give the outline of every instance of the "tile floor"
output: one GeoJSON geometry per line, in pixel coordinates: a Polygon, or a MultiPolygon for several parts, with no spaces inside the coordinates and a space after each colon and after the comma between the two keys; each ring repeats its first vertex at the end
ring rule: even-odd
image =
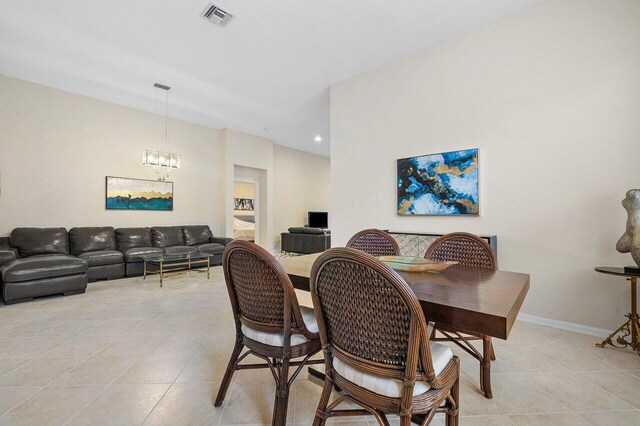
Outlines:
{"type": "MultiPolygon", "coordinates": [[[[137,278],[91,284],[85,295],[47,298],[32,302],[0,307],[0,425],[185,425],[270,424],[274,390],[273,380],[267,371],[243,371],[236,375],[223,406],[215,409],[212,404],[233,343],[234,329],[221,269],[216,267],[210,280],[197,273],[177,275],[167,279],[163,288],[159,288],[156,276],[145,281],[137,278]]],[[[479,393],[477,362],[458,350],[454,351],[462,358],[461,425],[640,425],[640,357],[629,351],[595,348],[596,337],[518,322],[507,342],[495,340],[497,359],[493,368],[494,399],[488,401],[479,393]]],[[[317,381],[302,374],[293,385],[288,419],[291,424],[307,425],[311,423],[321,389],[317,381]]],[[[342,424],[373,425],[371,419],[364,418],[342,424]]],[[[442,424],[442,418],[436,418],[431,424],[442,424]]],[[[301,295],[301,303],[308,302],[306,295],[301,295]]]]}

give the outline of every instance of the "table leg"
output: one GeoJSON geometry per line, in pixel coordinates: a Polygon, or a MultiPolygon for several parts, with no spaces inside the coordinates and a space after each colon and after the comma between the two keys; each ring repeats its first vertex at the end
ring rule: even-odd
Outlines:
{"type": "Polygon", "coordinates": [[[627,279],[631,282],[631,312],[625,316],[629,319],[617,329],[606,339],[600,343],[596,344],[597,347],[604,348],[607,344],[614,347],[623,348],[629,346],[640,355],[640,322],[637,310],[637,277],[631,277],[627,279]],[[626,339],[628,337],[632,338],[630,342],[626,339]],[[619,333],[621,335],[616,338],[619,333]]]}
{"type": "Polygon", "coordinates": [[[163,287],[163,262],[160,262],[160,274],[159,272],[160,280],[160,287],[163,287]]]}
{"type": "Polygon", "coordinates": [[[147,274],[147,262],[145,259],[143,263],[144,265],[143,281],[144,280],[146,280],[147,274]]]}
{"type": "Polygon", "coordinates": [[[207,279],[210,279],[210,257],[207,257],[207,279]]]}
{"type": "Polygon", "coordinates": [[[480,383],[481,389],[484,393],[486,398],[491,399],[492,397],[491,378],[490,371],[491,365],[492,345],[491,336],[482,335],[483,345],[483,355],[480,361],[480,383]]]}

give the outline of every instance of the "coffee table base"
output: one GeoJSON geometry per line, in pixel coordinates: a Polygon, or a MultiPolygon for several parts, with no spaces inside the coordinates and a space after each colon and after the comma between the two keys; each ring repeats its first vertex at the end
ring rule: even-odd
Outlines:
{"type": "MultiPolygon", "coordinates": [[[[160,287],[163,287],[163,278],[169,274],[184,271],[189,271],[193,270],[197,272],[206,272],[207,276],[207,279],[210,279],[210,256],[205,259],[200,259],[190,260],[186,262],[158,261],[159,270],[150,270],[148,267],[148,261],[144,260],[144,269],[143,280],[146,280],[147,275],[159,275],[160,281],[160,287]],[[193,266],[201,266],[207,265],[205,271],[192,269],[193,266]]],[[[149,264],[153,265],[157,262],[149,263],[149,264]]]]}

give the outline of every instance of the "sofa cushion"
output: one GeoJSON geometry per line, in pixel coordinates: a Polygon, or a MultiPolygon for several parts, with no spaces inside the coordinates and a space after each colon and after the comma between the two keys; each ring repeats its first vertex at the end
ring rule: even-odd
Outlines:
{"type": "Polygon", "coordinates": [[[209,243],[215,243],[220,244],[224,246],[228,245],[229,243],[233,241],[233,238],[219,237],[212,237],[211,239],[210,237],[209,243]]]}
{"type": "Polygon", "coordinates": [[[162,248],[152,247],[136,247],[128,249],[124,253],[124,258],[127,263],[136,262],[141,262],[144,260],[139,256],[145,255],[158,254],[162,254],[163,252],[162,248]]]}
{"type": "Polygon", "coordinates": [[[153,247],[151,228],[144,227],[142,228],[119,228],[115,230],[116,240],[118,250],[124,252],[131,248],[140,247],[153,247]]]}
{"type": "Polygon", "coordinates": [[[4,282],[20,282],[55,277],[86,273],[88,269],[87,262],[79,258],[73,256],[61,254],[53,254],[49,255],[36,255],[14,260],[0,266],[0,274],[4,282]]]}
{"type": "MultiPolygon", "coordinates": [[[[284,334],[266,332],[260,331],[249,327],[243,324],[241,328],[244,335],[250,339],[270,346],[283,346],[284,342],[284,334]]],[[[300,306],[301,313],[308,330],[317,333],[318,329],[317,323],[313,308],[302,306],[300,306]]],[[[310,341],[303,334],[292,334],[290,342],[291,346],[299,345],[310,341]]]]}
{"type": "MultiPolygon", "coordinates": [[[[377,394],[396,398],[401,396],[403,385],[403,381],[374,375],[352,367],[335,357],[333,357],[333,368],[339,375],[361,387],[369,390],[377,394]]],[[[430,342],[431,353],[435,374],[439,375],[446,366],[453,356],[453,352],[448,346],[432,342],[430,342]]],[[[413,397],[424,393],[430,389],[430,385],[422,381],[416,381],[413,391],[413,397]]]]}
{"type": "Polygon", "coordinates": [[[17,251],[13,249],[8,249],[0,248],[0,265],[1,265],[17,258],[17,251]]]}
{"type": "Polygon", "coordinates": [[[323,235],[325,234],[324,230],[320,228],[308,227],[303,227],[305,235],[306,234],[319,235],[323,235]]]}
{"type": "Polygon", "coordinates": [[[193,247],[197,248],[199,252],[207,253],[213,255],[221,254],[225,251],[225,246],[215,243],[208,243],[206,244],[200,244],[193,247]]]}
{"type": "Polygon", "coordinates": [[[290,227],[289,229],[288,227],[288,232],[294,234],[300,234],[304,233],[304,227],[290,227]]]}
{"type": "Polygon", "coordinates": [[[201,226],[183,226],[182,228],[184,240],[184,243],[189,246],[195,246],[195,245],[208,243],[213,236],[209,226],[203,225],[201,226]]]}
{"type": "Polygon", "coordinates": [[[70,250],[71,254],[76,255],[80,253],[104,250],[116,250],[115,231],[113,227],[75,227],[69,230],[69,236],[70,250]]]}
{"type": "Polygon", "coordinates": [[[154,247],[161,247],[180,246],[184,245],[183,237],[182,228],[178,226],[174,226],[170,227],[152,227],[152,238],[154,247]]]}
{"type": "Polygon", "coordinates": [[[114,250],[100,250],[98,251],[90,251],[78,254],[77,256],[81,259],[85,260],[90,267],[108,265],[119,264],[124,262],[124,256],[121,252],[114,250]]]}
{"type": "Polygon", "coordinates": [[[69,254],[68,234],[66,228],[16,228],[11,233],[10,240],[11,246],[17,248],[21,257],[48,254],[69,254]]]}
{"type": "Polygon", "coordinates": [[[170,254],[194,253],[198,253],[198,249],[195,247],[187,246],[173,246],[169,247],[164,247],[163,249],[165,253],[170,254]]]}

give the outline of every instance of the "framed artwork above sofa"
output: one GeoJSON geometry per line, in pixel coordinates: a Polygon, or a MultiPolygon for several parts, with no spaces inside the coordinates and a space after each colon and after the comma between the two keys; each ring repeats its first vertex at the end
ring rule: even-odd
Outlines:
{"type": "Polygon", "coordinates": [[[173,211],[173,182],[126,178],[106,176],[106,210],[148,210],[173,211]]]}

